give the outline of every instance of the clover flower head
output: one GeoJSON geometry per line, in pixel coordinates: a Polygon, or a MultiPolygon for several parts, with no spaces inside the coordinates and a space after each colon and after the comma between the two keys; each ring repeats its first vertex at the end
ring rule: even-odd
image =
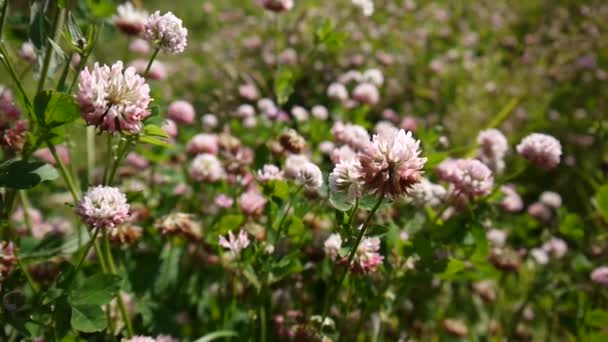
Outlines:
{"type": "Polygon", "coordinates": [[[117,132],[138,133],[142,127],[142,121],[151,114],[148,108],[151,101],[150,89],[144,78],[138,75],[134,67],[124,69],[122,62],[118,61],[111,66],[95,64],[91,71],[86,67],[80,74],[79,88],[76,95],[76,101],[80,107],[82,115],[87,124],[95,126],[101,131],[112,133],[117,132]]]}
{"type": "Polygon", "coordinates": [[[157,11],[148,17],[145,24],[144,38],[165,52],[175,54],[183,52],[187,45],[187,40],[188,30],[182,26],[182,20],[175,16],[172,12],[168,12],[162,15],[157,11]]]}
{"type": "Polygon", "coordinates": [[[127,202],[125,194],[115,187],[105,186],[96,186],[88,189],[76,208],[76,212],[90,228],[104,228],[104,229],[117,227],[128,219],[130,206],[127,202]]]}

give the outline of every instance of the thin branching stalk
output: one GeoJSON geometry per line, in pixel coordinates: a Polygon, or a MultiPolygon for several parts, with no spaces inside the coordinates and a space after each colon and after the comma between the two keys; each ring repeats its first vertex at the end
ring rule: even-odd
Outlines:
{"type": "Polygon", "coordinates": [[[146,78],[149,72],[156,57],[160,50],[160,48],[156,48],[150,59],[144,72],[143,77],[146,78]]]}

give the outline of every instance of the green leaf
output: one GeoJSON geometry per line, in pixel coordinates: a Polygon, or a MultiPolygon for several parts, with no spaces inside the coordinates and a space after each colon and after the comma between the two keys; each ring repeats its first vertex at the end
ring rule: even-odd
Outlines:
{"type": "Polygon", "coordinates": [[[232,214],[233,215],[228,215],[222,216],[217,225],[219,228],[220,234],[224,234],[229,231],[233,231],[240,227],[243,222],[243,218],[244,219],[242,215],[238,215],[232,214]]]}
{"type": "Polygon", "coordinates": [[[171,145],[167,143],[167,141],[160,139],[156,137],[152,136],[141,135],[138,139],[139,142],[142,143],[158,146],[163,147],[171,147],[171,145]]]}
{"type": "Polygon", "coordinates": [[[466,265],[463,261],[456,259],[450,259],[445,270],[442,274],[439,275],[440,278],[445,279],[455,279],[459,273],[466,269],[466,265]]]}
{"type": "Polygon", "coordinates": [[[49,30],[49,26],[48,22],[44,19],[44,11],[41,3],[37,2],[33,2],[30,8],[30,27],[29,38],[30,40],[36,48],[38,50],[42,49],[43,45],[46,41],[46,35],[49,30]]]}
{"type": "Polygon", "coordinates": [[[218,331],[207,334],[206,335],[199,338],[199,339],[195,340],[195,342],[208,342],[221,338],[233,337],[237,337],[238,335],[236,332],[227,330],[222,330],[224,331],[218,331]]]}
{"type": "Polygon", "coordinates": [[[80,117],[80,110],[72,97],[66,94],[57,92],[50,90],[39,93],[34,100],[34,111],[39,122],[41,124],[50,128],[55,128],[74,121],[80,117]]]}
{"type": "Polygon", "coordinates": [[[578,215],[574,214],[567,214],[562,221],[559,228],[560,233],[567,237],[575,240],[579,240],[584,237],[583,222],[578,215]]]}
{"type": "Polygon", "coordinates": [[[72,13],[69,13],[67,24],[67,30],[70,40],[73,45],[78,46],[80,43],[85,41],[84,35],[83,34],[72,13]]]}
{"type": "Polygon", "coordinates": [[[108,17],[112,15],[115,11],[115,6],[112,1],[108,0],[87,0],[86,2],[91,11],[94,16],[101,17],[108,17]]]}
{"type": "Polygon", "coordinates": [[[487,259],[488,251],[488,243],[485,231],[483,227],[479,223],[474,223],[470,231],[475,243],[475,250],[470,259],[474,262],[483,262],[487,259]]]}
{"type": "Polygon", "coordinates": [[[71,313],[71,324],[73,329],[83,332],[89,333],[101,331],[107,326],[107,320],[106,315],[99,305],[89,305],[85,304],[83,305],[73,305],[71,313]]]}
{"type": "Polygon", "coordinates": [[[68,301],[67,296],[62,296],[55,301],[53,314],[56,325],[56,329],[58,337],[62,337],[66,335],[70,331],[72,311],[70,305],[68,301]]]}
{"type": "Polygon", "coordinates": [[[349,199],[347,194],[344,192],[336,192],[330,191],[329,201],[332,206],[336,209],[343,212],[349,211],[354,205],[353,201],[349,199]]]}
{"type": "Polygon", "coordinates": [[[265,184],[264,185],[264,194],[272,198],[277,198],[281,200],[285,200],[289,195],[289,187],[287,183],[283,181],[278,180],[274,180],[265,184]]]}
{"type": "Polygon", "coordinates": [[[261,284],[251,265],[247,265],[243,270],[243,274],[245,277],[254,288],[259,292],[261,288],[261,284]]]}
{"type": "Polygon", "coordinates": [[[103,305],[109,303],[119,290],[121,278],[119,276],[107,274],[97,274],[87,279],[70,293],[70,303],[73,305],[103,305]]]}
{"type": "Polygon", "coordinates": [[[289,69],[285,68],[281,68],[277,73],[276,77],[274,81],[274,90],[278,105],[280,106],[285,104],[290,96],[294,90],[295,76],[293,71],[289,69]]]}
{"type": "Polygon", "coordinates": [[[605,220],[608,220],[608,184],[603,184],[597,191],[595,197],[595,201],[597,208],[598,212],[603,216],[605,220]]]}
{"type": "Polygon", "coordinates": [[[335,52],[343,47],[349,35],[345,32],[337,31],[334,24],[329,20],[328,20],[316,29],[315,34],[316,43],[321,44],[326,46],[328,50],[335,52]]]}
{"type": "Polygon", "coordinates": [[[608,312],[598,309],[585,313],[585,323],[589,326],[597,328],[605,328],[608,324],[608,312]]]}
{"type": "Polygon", "coordinates": [[[28,162],[20,160],[10,160],[1,164],[0,165],[0,187],[20,189],[29,189],[45,181],[53,180],[59,177],[55,168],[47,164],[40,162],[28,162]]]}
{"type": "Polygon", "coordinates": [[[164,138],[169,138],[169,135],[160,127],[154,124],[148,124],[144,126],[144,134],[148,136],[152,136],[164,138]]]}

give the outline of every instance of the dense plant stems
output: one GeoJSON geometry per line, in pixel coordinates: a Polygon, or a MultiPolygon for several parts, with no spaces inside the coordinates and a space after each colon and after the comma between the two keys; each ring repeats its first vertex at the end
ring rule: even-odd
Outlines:
{"type": "Polygon", "coordinates": [[[344,271],[335,285],[335,289],[332,288],[332,284],[328,287],[328,291],[326,294],[326,299],[324,304],[323,311],[321,318],[321,330],[324,322],[327,316],[329,308],[329,298],[331,298],[333,293],[337,292],[339,290],[347,275],[351,264],[357,251],[359,245],[364,236],[368,226],[376,212],[381,205],[384,199],[382,194],[370,211],[365,221],[360,230],[356,240],[348,256],[344,271]]]}

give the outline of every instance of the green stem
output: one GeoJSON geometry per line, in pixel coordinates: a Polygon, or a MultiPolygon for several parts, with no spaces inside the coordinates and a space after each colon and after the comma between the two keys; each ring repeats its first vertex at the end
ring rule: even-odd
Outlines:
{"type": "Polygon", "coordinates": [[[19,255],[18,255],[16,251],[15,254],[16,260],[23,273],[27,280],[35,295],[36,294],[37,294],[39,289],[35,282],[29,273],[29,272],[23,263],[19,255]]]}
{"type": "MultiPolygon", "coordinates": [[[[70,277],[67,279],[69,279],[68,288],[70,288],[73,283],[73,281],[78,273],[84,262],[84,261],[89,253],[89,252],[92,247],[96,243],[98,234],[101,228],[97,227],[94,231],[90,240],[85,247],[85,248],[81,255],[77,264],[77,265],[72,272],[70,277]]],[[[98,255],[98,258],[102,258],[102,255],[98,255]]],[[[102,267],[103,270],[106,267],[102,267]]]]}
{"type": "Polygon", "coordinates": [[[86,131],[86,140],[87,162],[87,178],[89,185],[93,184],[94,180],[95,158],[95,128],[91,126],[87,126],[86,131]]]}
{"type": "Polygon", "coordinates": [[[351,250],[348,257],[345,269],[343,273],[336,284],[335,290],[330,287],[327,293],[327,297],[325,301],[323,311],[321,322],[321,330],[324,322],[327,316],[329,308],[329,301],[327,298],[331,298],[332,294],[338,291],[342,285],[347,275],[359,245],[364,236],[368,226],[376,212],[381,205],[384,199],[384,196],[381,196],[371,210],[366,219],[357,237],[356,241],[351,250]]]}
{"type": "Polygon", "coordinates": [[[25,190],[20,190],[19,193],[20,200],[24,215],[24,220],[29,233],[30,234],[32,233],[33,227],[30,215],[29,216],[31,206],[25,190]]]}
{"type": "MultiPolygon", "coordinates": [[[[45,50],[44,59],[37,88],[37,93],[40,93],[44,88],[45,83],[49,69],[51,60],[54,52],[52,44],[48,42],[45,50]]],[[[52,37],[53,41],[56,41],[63,24],[65,12],[65,8],[55,8],[55,14],[53,19],[52,32],[52,37]]]]}
{"type": "Polygon", "coordinates": [[[69,72],[71,65],[71,61],[74,55],[74,53],[70,53],[65,62],[64,68],[62,71],[61,76],[57,84],[56,89],[58,91],[63,91],[65,87],[65,85],[69,72]]]}
{"type": "MultiPolygon", "coordinates": [[[[118,306],[123,320],[125,324],[127,331],[127,337],[132,339],[133,335],[133,331],[132,324],[125,305],[119,292],[116,297],[118,306]]],[[[104,229],[103,234],[106,260],[109,268],[109,272],[115,275],[117,274],[115,265],[108,236],[107,229],[104,229]]]]}
{"type": "Polygon", "coordinates": [[[0,41],[3,39],[4,27],[6,16],[8,12],[8,10],[9,0],[5,0],[2,5],[0,17],[0,41]]]}
{"type": "Polygon", "coordinates": [[[106,152],[108,160],[103,174],[102,183],[103,185],[107,185],[107,178],[109,170],[113,162],[113,158],[112,139],[113,138],[112,134],[108,134],[107,136],[106,147],[106,152]]]}
{"type": "Polygon", "coordinates": [[[265,305],[261,305],[260,310],[260,341],[264,342],[267,340],[266,325],[267,324],[265,305]]]}
{"type": "Polygon", "coordinates": [[[150,59],[144,72],[143,77],[146,78],[156,57],[160,50],[160,48],[156,48],[150,59]]]}
{"type": "Polygon", "coordinates": [[[2,42],[0,42],[0,55],[1,53],[0,59],[20,93],[23,99],[24,103],[28,110],[27,112],[30,120],[32,120],[32,113],[31,115],[32,106],[29,98],[21,82],[14,69],[7,53],[4,47],[2,42]]]}
{"type": "Polygon", "coordinates": [[[127,140],[126,142],[121,142],[121,143],[118,150],[117,155],[113,163],[113,165],[107,181],[107,185],[111,184],[113,180],[119,165],[122,160],[125,156],[131,146],[132,142],[131,140],[127,140]]]}
{"type": "Polygon", "coordinates": [[[281,236],[284,226],[284,224],[293,204],[294,199],[299,193],[303,188],[301,184],[292,195],[290,198],[285,210],[284,209],[283,215],[280,221],[278,226],[276,238],[275,243],[279,243],[281,236]]]}
{"type": "Polygon", "coordinates": [[[75,206],[79,201],[79,191],[75,185],[72,179],[68,170],[60,157],[57,153],[55,146],[49,141],[47,141],[47,145],[49,149],[55,160],[60,172],[73,198],[75,206]]]}

